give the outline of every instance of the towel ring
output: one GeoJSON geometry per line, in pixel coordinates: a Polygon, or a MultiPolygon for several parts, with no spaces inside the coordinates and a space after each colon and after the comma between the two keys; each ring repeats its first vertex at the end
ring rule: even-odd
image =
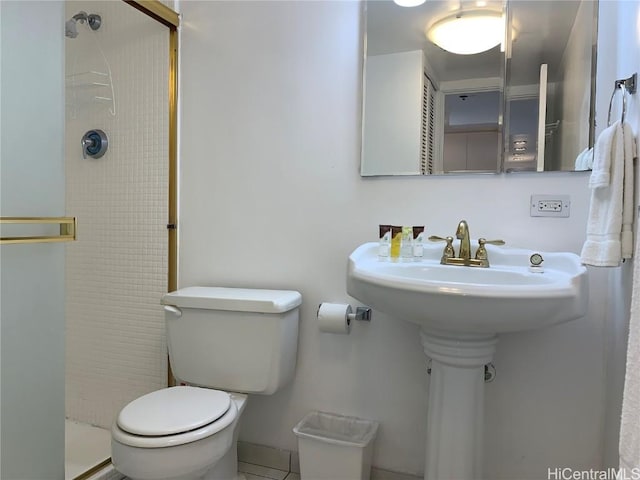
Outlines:
{"type": "Polygon", "coordinates": [[[632,74],[629,78],[616,80],[614,84],[614,89],[612,93],[609,105],[607,121],[607,126],[611,126],[611,112],[614,98],[616,93],[618,89],[622,90],[623,102],[621,117],[621,123],[624,123],[624,120],[626,112],[627,93],[632,94],[636,93],[637,73],[632,74]]]}
{"type": "Polygon", "coordinates": [[[616,81],[616,86],[613,91],[611,97],[609,105],[607,121],[607,126],[611,126],[611,114],[613,102],[615,95],[618,90],[622,90],[622,106],[621,123],[624,123],[624,121],[626,110],[626,102],[627,92],[626,87],[624,83],[618,84],[616,81]]]}

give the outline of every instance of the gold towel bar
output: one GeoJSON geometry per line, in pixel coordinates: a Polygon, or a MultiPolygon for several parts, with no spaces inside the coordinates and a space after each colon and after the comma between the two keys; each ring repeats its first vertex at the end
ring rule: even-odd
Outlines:
{"type": "Polygon", "coordinates": [[[52,236],[22,236],[0,237],[0,245],[5,244],[45,243],[54,242],[64,242],[76,240],[77,222],[76,217],[0,217],[0,224],[59,224],[60,228],[60,235],[52,236]]]}

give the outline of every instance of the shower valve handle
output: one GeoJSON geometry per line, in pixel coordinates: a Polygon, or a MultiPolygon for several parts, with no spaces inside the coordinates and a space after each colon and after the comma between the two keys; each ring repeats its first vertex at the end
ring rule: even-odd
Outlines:
{"type": "Polygon", "coordinates": [[[102,157],[106,152],[108,148],[108,139],[104,131],[97,129],[88,131],[84,134],[81,140],[81,147],[84,160],[89,156],[96,159],[102,157]]]}
{"type": "Polygon", "coordinates": [[[83,159],[87,159],[87,150],[95,145],[95,140],[91,139],[93,138],[83,137],[81,140],[81,145],[83,157],[83,159]]]}

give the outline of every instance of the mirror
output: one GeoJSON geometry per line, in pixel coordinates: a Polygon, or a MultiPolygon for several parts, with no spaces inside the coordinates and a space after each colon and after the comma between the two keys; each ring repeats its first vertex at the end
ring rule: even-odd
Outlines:
{"type": "Polygon", "coordinates": [[[577,160],[594,143],[595,53],[597,0],[568,0],[561,2],[542,2],[537,0],[461,1],[430,0],[416,7],[402,7],[390,0],[365,1],[366,27],[361,175],[433,175],[457,173],[494,173],[498,172],[575,170],[577,160]],[[476,54],[453,54],[426,38],[447,17],[470,17],[478,14],[479,9],[501,19],[498,44],[476,54]]]}

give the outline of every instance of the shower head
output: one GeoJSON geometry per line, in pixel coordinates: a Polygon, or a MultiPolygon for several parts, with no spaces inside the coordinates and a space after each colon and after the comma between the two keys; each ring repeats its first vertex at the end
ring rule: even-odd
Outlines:
{"type": "Polygon", "coordinates": [[[65,23],[65,36],[71,38],[75,38],[78,36],[77,25],[77,21],[84,25],[85,21],[91,29],[95,31],[99,29],[101,25],[101,16],[97,14],[88,14],[84,11],[80,11],[65,23]]]}
{"type": "Polygon", "coordinates": [[[71,19],[67,21],[66,20],[65,29],[65,36],[69,38],[76,38],[78,35],[78,33],[75,19],[71,19]]]}

